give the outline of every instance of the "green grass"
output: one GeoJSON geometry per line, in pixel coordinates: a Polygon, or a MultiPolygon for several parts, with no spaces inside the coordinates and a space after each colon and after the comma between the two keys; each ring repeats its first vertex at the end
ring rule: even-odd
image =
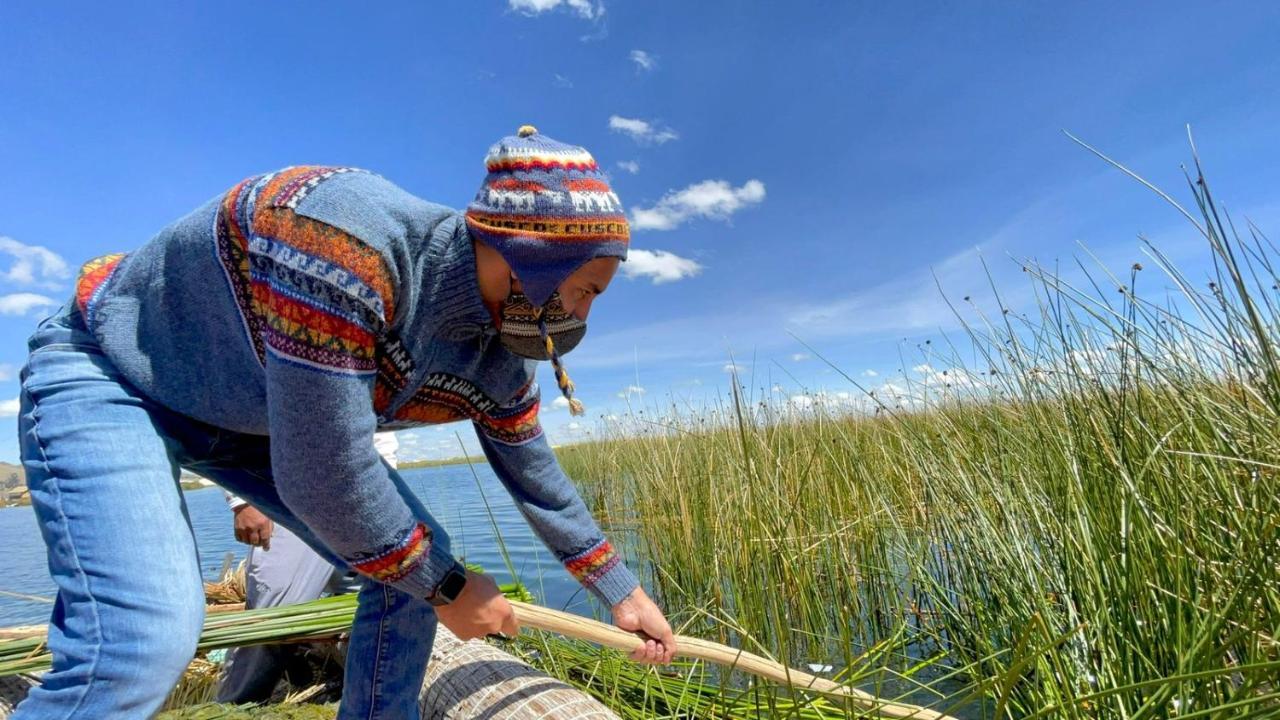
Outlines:
{"type": "Polygon", "coordinates": [[[1239,233],[1217,209],[1202,176],[1189,177],[1197,212],[1187,213],[1213,253],[1216,275],[1193,283],[1150,247],[1151,260],[1119,277],[1096,271],[1079,288],[1031,263],[1026,268],[1040,302],[1026,315],[1002,306],[990,315],[958,303],[964,333],[926,348],[929,363],[949,373],[893,396],[868,398],[873,411],[853,417],[841,404],[818,404],[804,412],[754,399],[745,380],[721,406],[695,414],[668,407],[633,417],[629,435],[560,450],[563,463],[595,510],[626,543],[686,630],[791,660],[822,658],[884,694],[986,717],[1189,717],[1280,712],[1280,479],[1280,330],[1275,247],[1252,226],[1239,233]]]}

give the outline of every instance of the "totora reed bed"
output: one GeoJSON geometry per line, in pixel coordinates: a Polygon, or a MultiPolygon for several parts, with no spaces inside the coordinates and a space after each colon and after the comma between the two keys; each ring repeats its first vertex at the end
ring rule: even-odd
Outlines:
{"type": "Polygon", "coordinates": [[[625,536],[686,631],[796,662],[814,658],[837,667],[836,679],[969,717],[1114,718],[1280,716],[1280,295],[1275,246],[1252,225],[1236,226],[1218,208],[1197,166],[1189,180],[1195,208],[1182,212],[1202,237],[1213,262],[1208,278],[1186,277],[1154,247],[1120,277],[1098,269],[1072,282],[1031,262],[1024,265],[1038,300],[1031,309],[954,304],[962,331],[920,346],[933,370],[925,381],[872,390],[845,376],[860,394],[809,394],[805,406],[758,400],[771,394],[743,375],[723,404],[691,413],[686,407],[647,408],[624,419],[625,433],[561,451],[563,460],[595,510],[625,536]]]}

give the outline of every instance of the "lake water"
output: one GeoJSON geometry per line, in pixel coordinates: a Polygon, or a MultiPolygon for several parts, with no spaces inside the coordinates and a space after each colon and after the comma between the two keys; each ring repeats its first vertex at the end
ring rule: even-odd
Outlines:
{"type": "MultiPolygon", "coordinates": [[[[517,575],[543,605],[601,618],[601,607],[589,601],[586,593],[534,535],[487,464],[471,467],[460,465],[402,470],[401,475],[442,525],[449,531],[454,551],[468,561],[480,564],[500,583],[512,581],[494,531],[495,522],[517,575]]],[[[47,574],[44,545],[40,537],[32,507],[0,508],[0,579],[0,590],[52,598],[55,589],[47,574]]],[[[232,517],[220,488],[208,488],[184,493],[200,553],[201,570],[206,580],[214,580],[228,552],[234,553],[236,563],[244,559],[248,547],[233,540],[232,517]]],[[[51,604],[0,594],[0,627],[47,622],[51,604]]],[[[893,687],[899,692],[911,692],[911,685],[889,675],[873,676],[863,683],[869,692],[893,687]]],[[[625,545],[625,534],[612,535],[613,543],[625,545]]],[[[964,711],[957,717],[980,717],[978,711],[964,711]]],[[[916,702],[930,702],[934,698],[921,693],[916,702]]],[[[954,692],[960,688],[959,682],[943,687],[954,692]]]]}
{"type": "MultiPolygon", "coordinates": [[[[479,564],[500,583],[513,580],[504,561],[494,531],[494,520],[516,572],[542,604],[591,616],[593,610],[583,589],[534,535],[487,464],[473,466],[479,485],[467,464],[403,470],[401,474],[451,536],[453,550],[468,561],[479,564]]],[[[48,575],[44,547],[31,506],[0,509],[0,590],[51,598],[56,590],[48,575]]],[[[232,532],[232,517],[219,488],[207,488],[184,493],[199,551],[202,572],[206,580],[214,580],[227,552],[233,552],[237,563],[245,558],[247,547],[235,541],[232,532]]],[[[51,604],[0,594],[0,627],[47,622],[51,604]]]]}

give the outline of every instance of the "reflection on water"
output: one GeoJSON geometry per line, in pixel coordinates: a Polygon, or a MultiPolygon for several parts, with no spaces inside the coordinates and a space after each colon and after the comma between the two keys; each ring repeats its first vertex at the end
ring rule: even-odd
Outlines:
{"type": "MultiPolygon", "coordinates": [[[[493,528],[495,520],[515,571],[540,601],[546,605],[591,615],[584,592],[529,529],[506,492],[486,464],[473,467],[480,480],[480,488],[467,465],[404,470],[402,475],[450,535],[453,550],[468,561],[480,564],[501,583],[512,580],[502,556],[493,528]],[[492,522],[483,500],[487,500],[493,515],[492,522]]],[[[44,547],[32,509],[28,507],[0,508],[0,590],[52,598],[55,588],[48,575],[44,547]]],[[[201,572],[206,579],[214,579],[227,552],[234,552],[236,563],[244,559],[247,547],[233,540],[232,519],[220,489],[210,488],[184,493],[200,553],[201,572]]],[[[47,622],[50,604],[0,595],[0,627],[47,622]]]]}

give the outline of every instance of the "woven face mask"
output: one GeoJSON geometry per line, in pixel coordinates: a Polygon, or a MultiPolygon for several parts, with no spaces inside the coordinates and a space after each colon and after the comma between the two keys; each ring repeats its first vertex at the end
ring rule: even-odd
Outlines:
{"type": "Polygon", "coordinates": [[[547,340],[552,340],[555,353],[562,355],[569,352],[579,343],[586,333],[586,323],[565,311],[558,292],[553,293],[543,308],[536,308],[523,293],[512,292],[504,302],[502,309],[501,343],[511,352],[522,357],[538,360],[553,360],[547,340]],[[545,324],[545,336],[542,328],[540,324],[545,324]]]}

